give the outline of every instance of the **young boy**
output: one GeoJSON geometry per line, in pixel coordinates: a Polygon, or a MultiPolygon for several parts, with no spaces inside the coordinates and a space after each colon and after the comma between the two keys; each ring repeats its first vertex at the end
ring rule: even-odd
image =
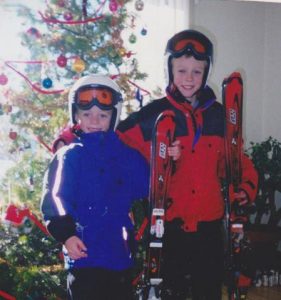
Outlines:
{"type": "MultiPolygon", "coordinates": [[[[119,124],[117,133],[124,142],[139,150],[144,156],[149,157],[153,124],[160,113],[167,109],[174,110],[176,117],[176,137],[182,148],[181,157],[176,163],[176,170],[171,179],[166,217],[163,254],[163,291],[161,295],[161,300],[185,300],[187,295],[186,280],[187,275],[191,276],[192,300],[220,300],[223,280],[223,263],[224,253],[222,229],[222,221],[224,213],[224,202],[221,188],[221,179],[225,176],[224,139],[224,117],[222,105],[216,101],[216,96],[210,87],[206,85],[213,58],[213,47],[211,41],[203,34],[194,30],[185,30],[172,37],[168,42],[166,47],[168,84],[166,91],[166,97],[156,100],[144,107],[139,111],[130,115],[127,119],[119,124]]],[[[257,188],[257,174],[252,163],[247,157],[243,156],[243,171],[240,192],[236,194],[237,201],[244,204],[255,199],[257,188]]]]}
{"type": "Polygon", "coordinates": [[[149,168],[144,158],[135,150],[121,142],[114,131],[118,123],[122,104],[122,97],[118,86],[108,77],[101,75],[89,75],[79,79],[70,90],[69,97],[69,104],[70,116],[73,123],[79,126],[80,134],[76,142],[62,148],[57,153],[51,162],[45,177],[41,208],[50,234],[57,240],[63,243],[65,250],[65,260],[68,271],[67,285],[68,299],[86,300],[93,299],[105,300],[118,299],[133,299],[130,270],[133,263],[128,242],[132,224],[128,213],[134,200],[147,197],[149,182],[149,168]]]}

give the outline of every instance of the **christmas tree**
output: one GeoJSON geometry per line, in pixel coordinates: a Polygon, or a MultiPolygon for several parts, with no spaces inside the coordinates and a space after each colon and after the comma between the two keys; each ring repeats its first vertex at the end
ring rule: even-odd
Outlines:
{"type": "MultiPolygon", "coordinates": [[[[134,31],[138,12],[143,9],[143,1],[138,0],[133,3],[133,9],[128,10],[129,0],[98,0],[94,1],[80,0],[51,0],[45,2],[44,10],[38,11],[22,5],[15,6],[19,20],[22,20],[21,45],[31,53],[27,60],[8,60],[1,63],[0,80],[0,118],[8,119],[5,129],[0,132],[2,153],[4,151],[9,159],[15,162],[15,166],[8,171],[0,186],[2,219],[0,226],[0,295],[7,298],[13,296],[17,299],[63,299],[65,295],[65,280],[60,246],[44,231],[39,210],[43,175],[52,156],[51,145],[57,133],[69,122],[67,96],[68,90],[78,77],[91,73],[101,73],[109,75],[118,83],[122,90],[124,98],[124,109],[122,115],[126,116],[138,107],[147,92],[142,86],[142,81],[147,75],[140,72],[135,55],[130,49],[130,45],[137,43],[138,33],[134,31]],[[13,89],[9,82],[15,78],[17,83],[13,89]]],[[[144,30],[140,35],[145,35],[144,30]]]]}

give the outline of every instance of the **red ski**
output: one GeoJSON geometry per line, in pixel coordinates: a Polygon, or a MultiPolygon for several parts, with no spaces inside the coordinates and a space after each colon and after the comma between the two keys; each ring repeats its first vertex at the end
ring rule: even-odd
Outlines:
{"type": "Polygon", "coordinates": [[[175,115],[173,111],[167,110],[159,115],[155,123],[152,135],[151,154],[151,163],[150,181],[149,210],[150,215],[149,226],[149,234],[142,283],[141,292],[139,295],[139,299],[147,300],[151,295],[152,292],[154,295],[154,299],[159,297],[161,290],[162,277],[161,274],[161,258],[163,242],[165,215],[167,194],[172,168],[172,159],[168,155],[168,148],[174,140],[175,128],[175,115]]]}
{"type": "Polygon", "coordinates": [[[238,218],[232,210],[232,205],[234,201],[234,193],[238,192],[238,188],[241,182],[242,169],[241,164],[243,152],[242,127],[243,90],[243,82],[240,73],[235,72],[223,81],[222,88],[222,94],[225,116],[225,143],[227,180],[226,197],[225,206],[226,204],[225,223],[227,238],[227,255],[226,260],[228,295],[229,300],[245,299],[246,296],[239,287],[240,273],[239,267],[235,259],[235,255],[240,251],[240,244],[244,236],[244,223],[247,218],[243,217],[238,218]]]}
{"type": "Polygon", "coordinates": [[[227,78],[223,82],[223,93],[222,98],[225,111],[225,139],[226,161],[226,166],[228,183],[233,185],[233,192],[238,192],[238,187],[241,182],[241,170],[242,146],[242,118],[243,96],[243,82],[240,73],[234,72],[227,78]]]}

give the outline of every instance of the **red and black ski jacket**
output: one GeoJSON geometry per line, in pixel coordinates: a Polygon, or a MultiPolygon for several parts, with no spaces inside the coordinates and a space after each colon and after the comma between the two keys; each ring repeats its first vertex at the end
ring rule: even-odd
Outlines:
{"type": "MultiPolygon", "coordinates": [[[[225,175],[224,140],[224,118],[222,105],[217,101],[214,93],[211,88],[207,87],[200,93],[198,100],[198,105],[194,108],[187,102],[180,99],[176,99],[167,91],[166,97],[156,100],[142,108],[137,112],[133,113],[125,120],[119,124],[117,132],[121,139],[127,144],[137,149],[149,160],[150,154],[151,140],[152,130],[156,119],[159,114],[165,110],[169,109],[175,112],[176,124],[176,129],[175,133],[176,137],[181,143],[182,150],[180,159],[176,163],[176,170],[171,179],[169,192],[170,204],[167,210],[166,219],[170,221],[178,217],[183,220],[183,229],[188,232],[192,232],[197,231],[197,222],[212,221],[222,218],[224,213],[224,202],[222,192],[221,180],[225,175]]],[[[257,174],[250,159],[245,155],[242,162],[242,183],[240,188],[246,192],[251,202],[255,199],[257,188],[257,174]]]]}

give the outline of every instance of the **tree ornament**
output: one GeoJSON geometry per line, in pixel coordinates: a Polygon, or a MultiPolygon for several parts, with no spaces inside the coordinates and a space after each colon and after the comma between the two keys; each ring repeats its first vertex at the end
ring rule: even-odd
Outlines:
{"type": "Polygon", "coordinates": [[[129,58],[135,53],[132,53],[132,51],[130,51],[126,53],[126,57],[129,58]]]}
{"type": "Polygon", "coordinates": [[[135,3],[135,8],[138,12],[139,11],[143,10],[144,6],[144,2],[141,0],[137,0],[135,3]]]}
{"type": "Polygon", "coordinates": [[[129,42],[133,44],[136,43],[137,39],[136,35],[132,33],[129,38],[129,42]]]}
{"type": "Polygon", "coordinates": [[[118,8],[118,4],[116,0],[110,0],[109,6],[109,10],[112,12],[116,12],[118,8]]]}
{"type": "Polygon", "coordinates": [[[141,31],[141,35],[145,36],[146,34],[147,36],[147,29],[143,28],[141,31]]]}
{"type": "Polygon", "coordinates": [[[43,87],[47,89],[51,88],[53,84],[52,80],[48,77],[46,78],[42,81],[42,83],[43,87]]]}
{"type": "Polygon", "coordinates": [[[63,55],[62,54],[57,58],[57,62],[56,60],[58,66],[63,68],[64,67],[67,65],[67,58],[63,55]]]}
{"type": "Polygon", "coordinates": [[[32,37],[37,39],[38,38],[42,37],[41,36],[40,32],[36,29],[36,28],[32,27],[27,30],[27,34],[32,37]]]}
{"type": "Polygon", "coordinates": [[[13,140],[16,140],[17,136],[17,132],[16,132],[11,129],[9,133],[9,138],[13,140]]]}
{"type": "Polygon", "coordinates": [[[63,16],[66,21],[70,21],[73,20],[73,16],[71,12],[65,12],[63,15],[63,16]]]}
{"type": "Polygon", "coordinates": [[[3,107],[3,112],[7,114],[10,114],[8,113],[12,112],[12,105],[6,104],[4,104],[3,107]]]}
{"type": "Polygon", "coordinates": [[[120,47],[118,51],[120,56],[124,57],[126,54],[126,49],[123,47],[121,47],[121,49],[120,47]]]}
{"type": "Polygon", "coordinates": [[[72,66],[72,70],[78,73],[80,73],[84,71],[85,69],[85,62],[80,58],[76,58],[72,66]]]}
{"type": "Polygon", "coordinates": [[[55,4],[60,7],[62,8],[65,7],[66,3],[66,1],[64,0],[57,0],[55,4]]]}
{"type": "Polygon", "coordinates": [[[31,222],[28,218],[26,218],[23,223],[22,225],[23,227],[23,231],[26,235],[27,234],[31,233],[33,226],[31,222]]]}
{"type": "Polygon", "coordinates": [[[114,63],[118,66],[122,65],[123,62],[121,57],[119,56],[117,56],[114,61],[116,62],[114,63]]]}
{"type": "Polygon", "coordinates": [[[6,75],[2,73],[0,76],[0,85],[6,85],[8,81],[8,79],[6,75]]]}

